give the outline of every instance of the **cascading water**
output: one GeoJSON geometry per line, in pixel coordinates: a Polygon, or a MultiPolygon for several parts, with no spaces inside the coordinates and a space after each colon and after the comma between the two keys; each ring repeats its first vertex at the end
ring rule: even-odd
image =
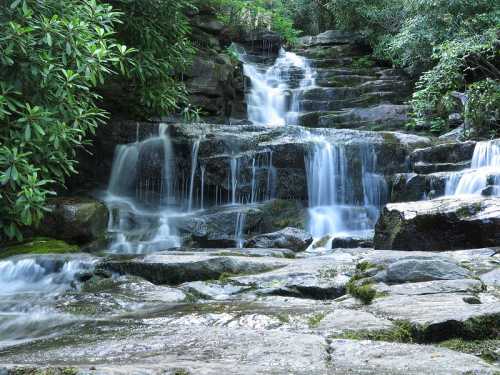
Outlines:
{"type": "Polygon", "coordinates": [[[297,120],[300,109],[300,101],[303,91],[315,86],[316,71],[305,58],[281,49],[278,57],[272,66],[268,67],[250,62],[244,50],[240,50],[240,57],[244,65],[244,73],[251,83],[250,91],[246,97],[248,118],[253,124],[272,126],[297,125],[297,120]]]}
{"type": "Polygon", "coordinates": [[[78,275],[93,269],[95,263],[92,259],[83,257],[66,260],[49,256],[40,256],[38,257],[30,257],[12,258],[8,260],[0,261],[0,348],[29,339],[49,336],[57,332],[57,328],[70,323],[77,318],[59,311],[55,307],[56,298],[63,293],[75,287],[78,275]]]}
{"type": "Polygon", "coordinates": [[[493,196],[500,196],[500,140],[492,141],[478,142],[475,148],[470,169],[454,174],[450,177],[446,184],[445,195],[449,196],[456,195],[476,195],[486,193],[493,196]]]}
{"type": "Polygon", "coordinates": [[[387,194],[385,179],[380,175],[376,173],[376,154],[371,144],[362,144],[358,146],[350,146],[362,165],[350,162],[347,156],[347,146],[339,144],[333,144],[324,140],[316,141],[306,160],[309,202],[309,229],[314,238],[321,238],[327,235],[332,236],[365,235],[373,228],[378,217],[380,206],[385,203],[387,194]]]}
{"type": "Polygon", "coordinates": [[[180,240],[173,229],[171,223],[172,218],[177,214],[177,206],[179,199],[175,186],[174,156],[166,125],[160,123],[157,135],[149,138],[141,142],[137,141],[131,144],[121,145],[116,148],[111,176],[105,200],[111,213],[108,231],[112,236],[111,252],[120,253],[142,253],[172,248],[180,246],[180,240]],[[161,168],[160,180],[156,179],[158,175],[155,171],[150,172],[154,165],[161,168]],[[142,164],[147,164],[145,169],[142,164]]]}

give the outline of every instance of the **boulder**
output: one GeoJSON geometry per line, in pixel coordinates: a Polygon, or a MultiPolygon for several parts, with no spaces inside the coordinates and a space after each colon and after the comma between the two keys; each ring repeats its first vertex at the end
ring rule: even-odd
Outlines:
{"type": "Polygon", "coordinates": [[[103,237],[106,233],[108,222],[108,210],[104,204],[92,198],[84,197],[60,197],[49,200],[48,207],[51,211],[46,214],[37,232],[44,236],[75,243],[87,243],[103,237]]]}
{"type": "MultiPolygon", "coordinates": [[[[331,244],[332,249],[341,248],[373,248],[373,241],[371,236],[355,235],[349,235],[351,236],[336,237],[332,238],[332,246],[331,244]]],[[[373,235],[373,231],[368,234],[373,235]]]]}
{"type": "Polygon", "coordinates": [[[408,258],[397,261],[389,265],[385,272],[385,278],[388,283],[396,283],[421,282],[435,280],[451,280],[469,278],[471,275],[470,271],[449,260],[433,258],[420,258],[408,258]]]}
{"type": "Polygon", "coordinates": [[[471,196],[458,198],[441,198],[428,201],[388,204],[383,210],[375,229],[374,245],[376,249],[422,250],[435,251],[451,250],[495,246],[500,246],[500,198],[471,196]]]}
{"type": "Polygon", "coordinates": [[[288,227],[276,232],[264,234],[256,236],[245,242],[245,247],[252,248],[280,248],[289,249],[296,252],[300,252],[306,250],[313,240],[312,236],[306,232],[296,228],[288,227]]]}

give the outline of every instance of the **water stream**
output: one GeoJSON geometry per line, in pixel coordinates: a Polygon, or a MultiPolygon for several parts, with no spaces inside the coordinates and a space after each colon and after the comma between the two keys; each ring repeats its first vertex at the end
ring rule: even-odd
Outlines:
{"type": "Polygon", "coordinates": [[[376,172],[376,152],[371,144],[350,145],[334,144],[324,140],[317,140],[307,157],[306,164],[309,200],[309,230],[314,238],[321,238],[327,235],[339,237],[352,236],[369,237],[378,217],[380,207],[387,201],[387,187],[384,177],[376,172]],[[350,146],[351,159],[348,155],[350,146]],[[351,158],[353,154],[357,159],[351,158]]]}
{"type": "Polygon", "coordinates": [[[58,334],[58,330],[63,326],[74,322],[77,318],[56,308],[57,300],[60,295],[71,289],[78,288],[78,275],[93,268],[94,262],[90,259],[85,257],[62,260],[52,256],[39,256],[37,257],[18,257],[0,261],[0,348],[36,338],[40,338],[58,334]]]}
{"type": "Polygon", "coordinates": [[[478,142],[475,147],[471,164],[471,168],[465,170],[454,174],[447,180],[445,191],[445,196],[474,195],[478,195],[483,194],[493,196],[500,196],[500,141],[490,141],[478,142]]]}
{"type": "Polygon", "coordinates": [[[250,80],[251,86],[250,90],[246,97],[248,118],[252,123],[269,126],[297,125],[297,119],[300,112],[300,101],[302,94],[306,89],[315,87],[316,71],[305,57],[281,49],[278,57],[272,66],[267,66],[260,64],[252,63],[245,51],[239,48],[240,58],[244,64],[244,74],[250,80]]]}

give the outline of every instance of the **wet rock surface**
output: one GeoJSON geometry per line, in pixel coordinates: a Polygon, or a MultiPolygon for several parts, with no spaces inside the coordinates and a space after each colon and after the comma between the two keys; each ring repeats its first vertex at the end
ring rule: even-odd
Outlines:
{"type": "Polygon", "coordinates": [[[326,255],[318,255],[313,252],[297,253],[295,259],[277,258],[283,250],[259,249],[205,249],[162,253],[126,260],[103,260],[78,288],[66,291],[57,298],[57,308],[75,316],[56,335],[0,347],[0,368],[9,369],[73,368],[76,373],[122,374],[173,373],[182,370],[188,373],[209,374],[221,371],[228,374],[327,374],[434,373],[464,374],[470,371],[480,374],[494,374],[498,368],[476,356],[442,348],[438,342],[454,337],[495,340],[500,314],[500,304],[495,283],[483,283],[477,276],[489,279],[500,263],[496,248],[438,253],[357,249],[335,249],[326,255]],[[361,268],[379,293],[370,304],[363,304],[346,292],[346,283],[361,268]],[[110,264],[121,265],[119,274],[103,272],[110,264]],[[376,275],[382,272],[399,275],[383,281],[376,275]],[[183,274],[183,283],[171,282],[175,272],[183,274]],[[448,272],[428,266],[449,263],[448,272]],[[129,263],[141,264],[145,271],[137,272],[129,263]],[[208,280],[199,280],[199,274],[205,274],[208,280]],[[161,272],[150,268],[164,266],[161,272]],[[174,285],[164,287],[165,280],[174,285]],[[196,275],[187,271],[197,269],[196,275]],[[230,274],[237,271],[244,275],[230,274]]]}

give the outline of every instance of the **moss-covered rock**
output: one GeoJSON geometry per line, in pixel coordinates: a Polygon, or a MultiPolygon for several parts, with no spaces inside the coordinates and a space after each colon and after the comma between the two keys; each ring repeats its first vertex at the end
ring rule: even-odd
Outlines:
{"type": "Polygon", "coordinates": [[[42,235],[74,243],[86,243],[101,238],[105,235],[108,222],[108,210],[104,204],[92,198],[84,197],[59,197],[50,200],[48,206],[52,212],[47,214],[37,231],[42,235]]]}
{"type": "Polygon", "coordinates": [[[79,247],[76,245],[72,245],[60,240],[57,240],[49,238],[34,238],[26,241],[22,243],[4,247],[5,248],[0,248],[0,259],[12,256],[26,254],[54,254],[75,253],[79,251],[79,247]]]}

